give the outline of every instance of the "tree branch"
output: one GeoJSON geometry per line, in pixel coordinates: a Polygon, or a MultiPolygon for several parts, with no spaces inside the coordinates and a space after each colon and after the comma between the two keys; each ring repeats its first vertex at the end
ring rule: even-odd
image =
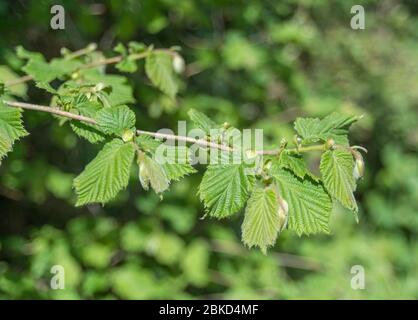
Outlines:
{"type": "Polygon", "coordinates": [[[97,124],[97,123],[94,119],[80,115],[75,114],[70,112],[64,111],[56,107],[52,107],[32,104],[28,103],[9,101],[3,100],[3,102],[7,105],[11,107],[22,108],[24,109],[40,111],[50,113],[76,120],[92,124],[97,124]]]}
{"type": "MultiPolygon", "coordinates": [[[[56,107],[52,107],[27,103],[3,100],[3,103],[10,107],[39,111],[58,115],[74,120],[80,121],[91,124],[97,125],[97,121],[95,119],[70,112],[64,111],[56,107]]],[[[181,141],[192,143],[205,147],[208,147],[231,152],[235,150],[228,146],[212,142],[202,139],[197,139],[189,137],[146,131],[137,129],[136,132],[137,135],[146,135],[161,139],[181,141]]],[[[324,150],[324,146],[322,143],[318,145],[314,145],[303,147],[287,149],[288,151],[295,152],[305,152],[319,150],[324,150]]],[[[257,155],[279,155],[282,150],[261,150],[257,151],[257,155]]]]}
{"type": "MultiPolygon", "coordinates": [[[[124,56],[120,55],[109,58],[105,59],[96,61],[82,65],[76,70],[73,71],[75,72],[78,70],[85,70],[104,65],[114,64],[122,61],[123,57],[124,56]]],[[[169,49],[156,49],[152,51],[147,51],[137,54],[130,55],[132,60],[139,60],[147,57],[150,52],[166,52],[173,55],[173,51],[169,49]]],[[[7,81],[4,83],[6,87],[9,87],[33,80],[33,77],[29,75],[26,75],[19,78],[7,81]]],[[[78,52],[74,57],[76,57],[80,54],[78,52]]]]}

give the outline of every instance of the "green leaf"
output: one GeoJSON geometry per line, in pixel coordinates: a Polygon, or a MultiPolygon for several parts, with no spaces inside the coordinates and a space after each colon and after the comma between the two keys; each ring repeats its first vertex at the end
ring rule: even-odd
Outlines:
{"type": "MultiPolygon", "coordinates": [[[[4,82],[17,79],[19,76],[6,66],[0,66],[0,86],[3,85],[3,90],[5,89],[4,85],[5,84],[1,82],[4,82]]],[[[7,92],[17,97],[25,97],[27,92],[27,87],[26,83],[22,83],[7,87],[7,92]]],[[[1,91],[1,87],[0,90],[0,96],[2,95],[1,91]]]]}
{"type": "Polygon", "coordinates": [[[324,153],[321,158],[320,169],[323,179],[324,184],[329,193],[335,198],[344,206],[357,213],[358,209],[353,193],[356,187],[355,179],[353,175],[354,167],[354,162],[353,157],[350,152],[338,149],[333,151],[329,150],[324,153]]]}
{"type": "Polygon", "coordinates": [[[306,166],[305,162],[302,156],[303,155],[295,154],[291,154],[287,152],[284,151],[280,153],[279,162],[280,169],[281,168],[285,168],[290,170],[298,177],[302,179],[306,176],[308,176],[317,181],[319,179],[316,177],[311,173],[310,173],[306,166]]]}
{"type": "Polygon", "coordinates": [[[249,247],[258,246],[265,255],[266,253],[267,247],[272,246],[275,244],[280,228],[279,212],[279,206],[276,192],[270,187],[265,188],[261,187],[256,187],[248,201],[242,226],[242,242],[249,247]]]}
{"type": "Polygon", "coordinates": [[[159,145],[164,148],[162,152],[158,152],[158,157],[162,157],[163,159],[157,158],[157,161],[162,164],[164,170],[168,179],[177,181],[181,178],[188,174],[196,172],[190,163],[189,154],[189,149],[185,146],[178,146],[178,147],[161,144],[159,145]]]}
{"type": "Polygon", "coordinates": [[[57,78],[60,78],[65,75],[68,75],[75,71],[81,64],[81,62],[76,60],[67,60],[62,58],[58,58],[52,59],[49,63],[42,57],[38,57],[36,58],[31,58],[23,68],[22,66],[22,70],[34,78],[35,81],[44,82],[49,82],[57,78]]]}
{"type": "Polygon", "coordinates": [[[11,151],[14,143],[22,137],[28,135],[27,131],[24,129],[22,119],[22,113],[20,109],[8,107],[0,100],[0,163],[7,153],[11,151]]]}
{"type": "Polygon", "coordinates": [[[145,70],[148,77],[155,86],[170,97],[174,98],[178,90],[178,88],[174,74],[172,64],[172,59],[169,53],[165,52],[152,52],[146,59],[145,66],[145,70]]]}
{"type": "MultiPolygon", "coordinates": [[[[95,125],[79,121],[71,121],[71,127],[76,134],[81,137],[94,144],[105,140],[106,136],[102,131],[100,131],[97,125],[95,125]]],[[[102,107],[99,103],[89,102],[84,102],[77,105],[76,109],[80,115],[87,116],[93,118],[95,117],[97,113],[102,107]]]]}
{"type": "Polygon", "coordinates": [[[177,181],[189,174],[197,172],[192,166],[189,161],[188,156],[188,148],[173,147],[174,149],[174,157],[169,155],[166,160],[167,160],[163,167],[168,179],[171,180],[177,181]]]}
{"type": "Polygon", "coordinates": [[[136,139],[136,143],[144,150],[148,152],[155,152],[156,149],[160,146],[162,142],[153,138],[153,137],[145,135],[138,135],[136,139]]]}
{"type": "Polygon", "coordinates": [[[215,128],[219,128],[219,125],[218,125],[204,114],[194,109],[189,109],[188,114],[190,118],[198,128],[202,130],[208,135],[210,134],[210,130],[215,128]]]}
{"type": "Polygon", "coordinates": [[[115,65],[115,66],[119,71],[124,72],[133,73],[137,71],[137,65],[136,61],[127,56],[128,57],[123,58],[120,62],[115,65]]]}
{"type": "Polygon", "coordinates": [[[186,163],[187,164],[171,163],[165,163],[163,166],[165,172],[168,179],[171,180],[177,181],[181,179],[183,177],[189,174],[197,172],[190,164],[186,163]]]}
{"type": "Polygon", "coordinates": [[[157,163],[160,163],[163,169],[168,180],[172,180],[177,181],[186,175],[197,172],[190,163],[188,149],[186,146],[182,147],[177,147],[173,146],[163,145],[161,141],[156,140],[149,136],[141,135],[136,138],[136,141],[141,148],[143,150],[155,155],[158,147],[162,146],[165,150],[158,154],[157,163]],[[163,159],[159,159],[159,157],[163,157],[163,159]]]}
{"type": "Polygon", "coordinates": [[[76,206],[80,206],[92,203],[106,203],[115,197],[119,191],[123,190],[128,185],[130,170],[135,152],[135,147],[133,143],[124,143],[118,139],[114,139],[106,144],[102,150],[98,154],[86,167],[84,171],[74,180],[74,185],[78,198],[76,206]]]}
{"type": "Polygon", "coordinates": [[[144,52],[147,48],[147,46],[143,43],[138,42],[134,41],[130,41],[128,44],[129,52],[131,54],[136,54],[144,52]]]}
{"type": "Polygon", "coordinates": [[[120,53],[122,57],[122,60],[114,66],[118,69],[123,72],[127,72],[132,73],[136,71],[137,70],[137,66],[136,61],[131,58],[128,54],[128,50],[126,48],[122,43],[118,43],[118,44],[114,49],[114,51],[120,53]]]}
{"type": "Polygon", "coordinates": [[[332,137],[337,144],[347,145],[348,141],[347,136],[349,127],[355,122],[359,120],[362,117],[354,116],[349,116],[336,113],[332,113],[321,120],[317,118],[297,118],[294,124],[295,129],[303,139],[303,143],[310,143],[320,141],[320,140],[325,141],[332,137]]]}
{"type": "Polygon", "coordinates": [[[126,77],[117,75],[111,75],[102,73],[97,70],[87,70],[83,75],[86,81],[94,83],[102,83],[106,86],[111,86],[111,93],[106,94],[108,102],[111,106],[116,106],[125,104],[134,103],[135,101],[132,88],[127,82],[126,77]]]}
{"type": "Polygon", "coordinates": [[[16,52],[17,56],[21,59],[29,59],[40,60],[44,59],[43,55],[41,53],[37,52],[32,52],[25,49],[21,46],[17,46],[16,48],[16,52]]]}
{"type": "Polygon", "coordinates": [[[289,213],[288,228],[295,231],[298,235],[307,234],[307,235],[322,232],[329,233],[329,218],[332,207],[332,203],[330,198],[321,184],[307,179],[302,180],[293,175],[290,171],[273,166],[271,172],[281,197],[286,200],[289,206],[289,213]]]}
{"type": "Polygon", "coordinates": [[[210,215],[219,218],[223,218],[232,215],[241,209],[244,205],[254,184],[254,175],[247,175],[245,168],[242,164],[229,164],[227,165],[209,165],[204,175],[201,183],[199,187],[199,192],[201,200],[202,200],[207,211],[210,215]]]}
{"type": "Polygon", "coordinates": [[[129,129],[133,130],[135,126],[136,119],[135,114],[132,110],[125,105],[114,107],[108,108],[104,108],[97,113],[96,119],[101,130],[107,134],[113,134],[121,136],[125,130],[129,129]]]}
{"type": "Polygon", "coordinates": [[[126,56],[127,54],[128,53],[126,48],[123,43],[119,42],[114,48],[113,50],[118,53],[122,55],[122,56],[126,56]]]}
{"type": "Polygon", "coordinates": [[[156,193],[161,193],[168,189],[169,185],[169,181],[164,170],[162,166],[153,159],[147,155],[143,152],[139,151],[138,154],[139,176],[142,187],[146,190],[148,190],[150,185],[156,193]]]}

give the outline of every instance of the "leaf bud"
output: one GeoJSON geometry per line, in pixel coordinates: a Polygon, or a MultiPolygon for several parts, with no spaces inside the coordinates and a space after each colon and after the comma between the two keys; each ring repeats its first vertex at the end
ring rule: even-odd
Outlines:
{"type": "Polygon", "coordinates": [[[363,158],[360,152],[353,152],[353,154],[355,158],[355,163],[353,173],[354,178],[357,180],[363,177],[364,176],[365,166],[363,158]]]}
{"type": "Polygon", "coordinates": [[[185,66],[185,62],[183,58],[178,54],[176,52],[173,57],[172,64],[174,71],[178,74],[180,74],[184,72],[185,66]]]}
{"type": "Polygon", "coordinates": [[[134,134],[133,130],[130,129],[126,129],[122,134],[122,140],[125,142],[129,142],[133,140],[134,136],[134,134]]]}
{"type": "Polygon", "coordinates": [[[331,138],[327,140],[325,144],[325,149],[328,150],[333,150],[335,146],[335,140],[331,138]]]}
{"type": "Polygon", "coordinates": [[[257,152],[255,150],[249,149],[245,151],[246,156],[248,159],[252,159],[256,157],[257,156],[257,152]]]}
{"type": "Polygon", "coordinates": [[[75,72],[71,74],[71,79],[75,80],[75,79],[79,78],[80,75],[79,72],[75,72]]]}
{"type": "Polygon", "coordinates": [[[223,128],[226,129],[230,128],[231,127],[230,123],[226,122],[223,123],[223,128]]]}
{"type": "Polygon", "coordinates": [[[97,44],[95,43],[91,43],[85,48],[90,52],[95,51],[97,48],[97,44]]]}
{"type": "Polygon", "coordinates": [[[300,146],[302,143],[302,138],[300,136],[296,135],[294,137],[294,143],[298,146],[300,146]]]}

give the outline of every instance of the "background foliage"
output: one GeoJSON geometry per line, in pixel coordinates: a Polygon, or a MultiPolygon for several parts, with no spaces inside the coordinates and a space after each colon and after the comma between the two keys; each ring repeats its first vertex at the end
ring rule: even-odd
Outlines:
{"type": "MultiPolygon", "coordinates": [[[[348,210],[336,207],[331,220],[332,236],[297,237],[294,233],[283,233],[267,257],[258,251],[245,249],[239,241],[242,215],[223,221],[212,219],[200,220],[204,212],[195,193],[201,177],[195,175],[173,185],[162,203],[156,195],[143,191],[134,183],[111,204],[105,207],[74,208],[75,199],[71,187],[72,180],[99,149],[77,139],[72,131],[57,124],[49,115],[26,112],[24,121],[31,134],[18,144],[0,168],[0,298],[268,298],[418,298],[418,163],[417,159],[418,137],[418,59],[418,6],[413,1],[377,0],[360,1],[366,12],[366,30],[354,31],[349,27],[351,6],[359,1],[305,0],[268,1],[206,0],[170,0],[132,1],[110,0],[101,2],[87,1],[61,1],[67,12],[66,30],[53,32],[49,27],[50,6],[57,1],[0,1],[0,61],[18,71],[21,61],[14,55],[14,46],[21,45],[28,49],[41,51],[48,59],[57,56],[62,46],[74,50],[96,41],[102,50],[109,51],[118,42],[141,41],[161,47],[180,45],[187,64],[177,103],[171,101],[150,86],[144,85],[144,72],[137,72],[129,76],[134,92],[138,128],[146,130],[175,127],[191,107],[211,115],[218,123],[229,121],[233,126],[262,128],[274,144],[274,136],[292,138],[291,122],[298,116],[323,116],[335,110],[366,115],[351,131],[353,143],[367,146],[366,175],[358,190],[360,224],[356,224],[348,210]],[[50,269],[53,264],[62,264],[66,270],[66,290],[49,290],[50,269]],[[353,265],[363,265],[366,271],[366,290],[352,290],[350,269],[353,265]]],[[[45,104],[48,97],[31,85],[28,94],[30,101],[45,104]]],[[[11,78],[10,70],[0,69],[0,79],[11,78]]],[[[14,88],[25,92],[25,84],[14,88]]]]}

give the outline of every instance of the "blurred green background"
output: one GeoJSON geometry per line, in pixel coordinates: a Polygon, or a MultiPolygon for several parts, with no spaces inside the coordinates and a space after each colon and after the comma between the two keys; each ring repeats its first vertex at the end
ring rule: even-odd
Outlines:
{"type": "MultiPolygon", "coordinates": [[[[411,0],[334,0],[200,0],[18,1],[0,0],[0,64],[7,64],[18,73],[20,65],[14,54],[14,46],[21,45],[30,50],[39,51],[49,58],[59,55],[61,46],[74,50],[95,41],[108,55],[117,42],[140,41],[160,47],[181,46],[187,65],[178,102],[173,104],[146,83],[143,70],[128,76],[135,92],[138,127],[148,130],[177,127],[177,120],[185,119],[190,106],[208,114],[221,123],[227,121],[241,128],[264,128],[267,143],[278,144],[281,137],[292,137],[292,121],[299,116],[323,116],[334,110],[366,115],[351,131],[352,144],[367,146],[365,178],[359,186],[360,224],[345,210],[336,206],[331,219],[332,236],[299,237],[288,231],[281,234],[275,247],[265,256],[256,250],[249,250],[240,243],[241,213],[222,221],[201,218],[204,211],[196,195],[201,172],[172,185],[162,201],[151,192],[143,192],[133,172],[131,186],[109,205],[76,209],[71,188],[72,179],[95,154],[99,148],[78,139],[67,126],[62,127],[49,115],[26,112],[24,116],[29,135],[0,166],[0,298],[71,299],[194,299],[198,298],[275,299],[351,299],[418,299],[418,2],[411,0]],[[50,30],[50,6],[61,3],[66,11],[66,30],[50,30]],[[54,264],[64,265],[66,273],[66,290],[50,290],[51,268],[54,264]],[[366,30],[352,30],[350,7],[355,4],[364,5],[366,17],[366,30]],[[365,290],[353,290],[350,285],[352,265],[362,265],[365,270],[365,290]]],[[[48,96],[29,83],[28,101],[48,104],[48,96]]]]}

